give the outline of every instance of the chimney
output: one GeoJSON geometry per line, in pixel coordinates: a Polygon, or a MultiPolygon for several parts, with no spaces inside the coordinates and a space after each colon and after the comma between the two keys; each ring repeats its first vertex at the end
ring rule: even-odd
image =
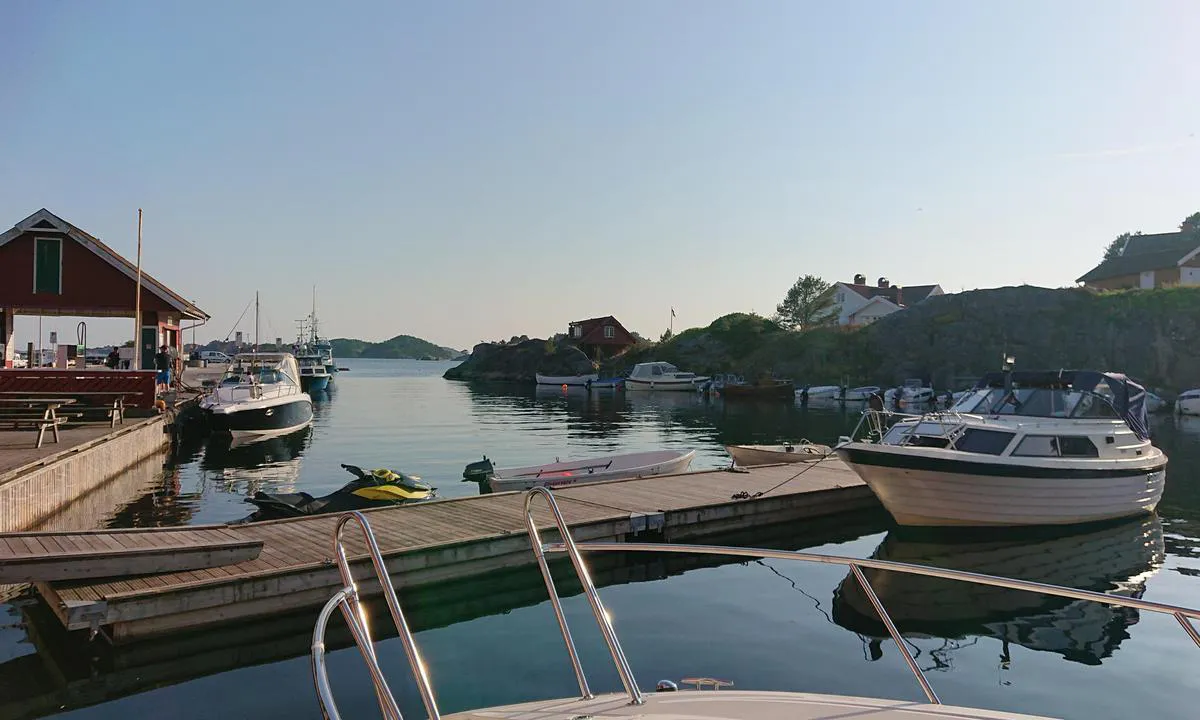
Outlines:
{"type": "Polygon", "coordinates": [[[903,290],[901,286],[896,286],[896,299],[895,301],[896,305],[903,307],[903,290]]]}
{"type": "Polygon", "coordinates": [[[866,285],[866,276],[860,273],[854,275],[853,284],[860,285],[866,285]]]}
{"type": "Polygon", "coordinates": [[[877,284],[879,288],[888,288],[890,285],[889,280],[885,277],[880,277],[877,284]]]}

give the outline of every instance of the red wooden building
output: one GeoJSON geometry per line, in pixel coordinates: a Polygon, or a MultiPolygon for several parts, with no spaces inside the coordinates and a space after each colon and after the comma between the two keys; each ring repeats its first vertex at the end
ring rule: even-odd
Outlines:
{"type": "MultiPolygon", "coordinates": [[[[13,318],[17,315],[105,317],[135,317],[136,266],[95,237],[42,208],[0,235],[0,340],[3,344],[2,367],[12,368],[15,352],[13,318]]],[[[140,337],[142,369],[152,368],[154,355],[160,345],[166,344],[180,351],[182,342],[181,324],[184,320],[202,322],[208,319],[207,314],[148,274],[142,270],[140,337]]]]}
{"type": "Polygon", "coordinates": [[[636,343],[635,338],[612,315],[569,323],[568,339],[594,360],[598,360],[620,354],[636,343]]]}

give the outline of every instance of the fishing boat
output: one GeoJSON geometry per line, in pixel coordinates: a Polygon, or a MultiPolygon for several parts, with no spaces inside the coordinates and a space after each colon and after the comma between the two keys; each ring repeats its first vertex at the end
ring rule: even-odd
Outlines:
{"type": "Polygon", "coordinates": [[[727,399],[782,399],[793,400],[795,393],[795,384],[789,380],[765,379],[760,381],[738,383],[726,385],[720,390],[720,394],[727,399]]]}
{"type": "MultiPolygon", "coordinates": [[[[427,717],[443,717],[447,720],[579,720],[586,718],[613,720],[764,720],[835,718],[860,718],[864,720],[930,720],[952,718],[960,720],[1046,720],[1042,717],[941,704],[936,687],[917,661],[866,573],[871,570],[925,578],[939,578],[939,588],[955,580],[982,594],[1001,588],[1120,607],[1121,611],[1108,627],[1079,622],[1079,632],[1098,631],[1117,638],[1131,613],[1145,611],[1175,616],[1190,636],[1196,636],[1189,619],[1200,617],[1200,610],[1137,598],[894,561],[770,549],[637,541],[576,541],[553,493],[547,488],[534,488],[524,498],[523,520],[578,689],[571,696],[441,715],[430,675],[382,557],[376,549],[370,559],[403,647],[427,717]],[[737,557],[755,561],[774,559],[837,565],[847,568],[880,619],[924,698],[879,699],[861,696],[731,689],[735,681],[703,676],[659,680],[651,693],[640,685],[615,629],[612,613],[605,605],[589,570],[589,560],[599,553],[647,553],[737,557]],[[575,615],[565,613],[548,555],[564,553],[587,602],[625,692],[596,694],[591,688],[570,625],[575,615]],[[533,513],[547,507],[555,537],[549,542],[543,540],[540,528],[548,523],[533,513]],[[680,690],[680,686],[694,685],[696,690],[680,690]]],[[[367,516],[346,514],[340,519],[334,534],[335,559],[343,584],[322,607],[312,631],[311,662],[321,716],[340,718],[326,664],[326,631],[332,616],[340,610],[367,665],[374,692],[360,691],[362,698],[376,698],[384,717],[400,717],[400,710],[377,659],[366,611],[359,598],[365,561],[355,573],[347,554],[342,530],[352,522],[369,539],[374,536],[367,516]]],[[[696,657],[675,653],[679,666],[695,672],[696,657]]],[[[1058,632],[1057,624],[1044,628],[1049,635],[1058,632]]],[[[668,672],[672,664],[658,665],[668,672]]]]}
{"type": "Polygon", "coordinates": [[[659,450],[563,461],[518,468],[496,469],[488,458],[468,465],[463,474],[464,480],[476,482],[494,492],[528,489],[534,487],[555,487],[607,480],[625,479],[678,473],[686,470],[695,456],[695,451],[659,450]]]}
{"type": "Polygon", "coordinates": [[[666,362],[647,362],[635,365],[629,376],[625,381],[625,389],[630,390],[685,391],[696,391],[710,379],[706,376],[698,376],[693,373],[681,371],[675,366],[666,362]]]}
{"type": "Polygon", "coordinates": [[[556,376],[537,373],[535,376],[538,385],[585,387],[599,378],[598,374],[594,373],[582,375],[556,376]]]}
{"type": "Polygon", "coordinates": [[[313,354],[305,354],[296,357],[300,375],[301,388],[306,392],[321,392],[328,388],[330,377],[323,357],[313,354]]]}
{"type": "Polygon", "coordinates": [[[805,462],[815,462],[830,456],[833,450],[829,445],[815,444],[803,439],[800,443],[776,445],[726,445],[725,449],[733,458],[736,465],[746,467],[771,464],[805,462]]]}
{"type": "Polygon", "coordinates": [[[220,381],[199,403],[211,429],[217,432],[227,432],[235,437],[283,435],[303,428],[312,422],[313,414],[311,397],[301,389],[298,366],[294,356],[289,353],[241,353],[236,356],[220,381]]]}
{"type": "MultiPolygon", "coordinates": [[[[1166,455],[1149,441],[1143,388],[1122,374],[1088,371],[1008,371],[988,374],[948,412],[906,416],[875,439],[843,438],[836,453],[862,478],[900,525],[934,526],[953,525],[1021,526],[1085,523],[1135,515],[1155,510],[1165,485],[1166,455]]],[[[884,415],[869,410],[863,421],[881,422],[884,415]]]]}

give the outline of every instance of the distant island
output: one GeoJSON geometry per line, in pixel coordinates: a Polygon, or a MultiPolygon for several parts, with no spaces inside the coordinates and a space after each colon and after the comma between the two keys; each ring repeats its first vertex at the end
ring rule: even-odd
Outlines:
{"type": "Polygon", "coordinates": [[[407,335],[398,335],[388,340],[376,343],[356,339],[338,338],[330,340],[335,358],[377,358],[431,360],[449,360],[463,357],[469,353],[465,351],[437,345],[423,339],[407,335]]]}

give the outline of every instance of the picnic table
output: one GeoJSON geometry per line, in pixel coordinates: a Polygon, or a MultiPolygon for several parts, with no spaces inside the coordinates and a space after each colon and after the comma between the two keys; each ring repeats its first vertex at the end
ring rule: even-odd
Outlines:
{"type": "MultiPolygon", "coordinates": [[[[80,398],[94,398],[102,402],[110,421],[110,427],[115,428],[116,424],[124,422],[125,398],[139,393],[126,390],[69,390],[57,391],[37,390],[37,396],[41,399],[69,399],[73,402],[78,402],[80,398]]],[[[0,391],[0,399],[12,397],[18,399],[30,394],[24,391],[0,391]]]]}
{"type": "Polygon", "coordinates": [[[55,444],[59,442],[59,426],[65,423],[68,418],[59,416],[57,412],[58,408],[75,403],[75,398],[51,397],[0,397],[0,425],[12,425],[14,429],[21,427],[37,428],[38,432],[36,447],[40,449],[43,444],[46,428],[51,429],[55,444]]]}

